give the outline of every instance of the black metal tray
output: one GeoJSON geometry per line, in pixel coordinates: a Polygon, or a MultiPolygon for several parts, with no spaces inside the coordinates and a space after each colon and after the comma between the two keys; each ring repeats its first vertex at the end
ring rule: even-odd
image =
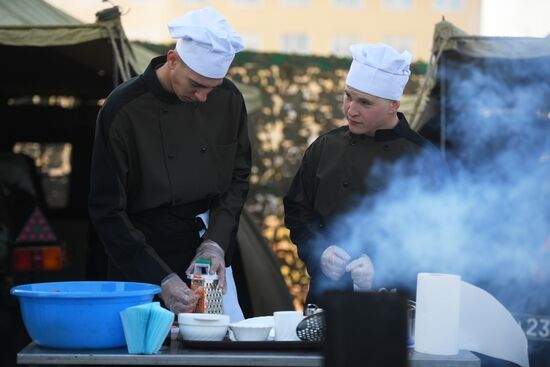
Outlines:
{"type": "Polygon", "coordinates": [[[302,341],[232,341],[228,340],[218,341],[198,341],[180,340],[185,347],[193,349],[220,349],[243,350],[285,350],[318,349],[322,347],[322,342],[302,341]]]}

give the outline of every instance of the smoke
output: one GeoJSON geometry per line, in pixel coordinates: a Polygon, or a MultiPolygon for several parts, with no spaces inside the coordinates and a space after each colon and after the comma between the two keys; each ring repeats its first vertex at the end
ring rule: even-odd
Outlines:
{"type": "Polygon", "coordinates": [[[447,160],[451,174],[445,182],[437,187],[431,185],[429,175],[403,175],[403,172],[421,171],[427,157],[421,156],[415,160],[405,158],[391,167],[377,167],[371,171],[369,181],[379,175],[390,175],[390,184],[379,194],[365,198],[349,213],[340,217],[333,227],[331,239],[351,254],[365,253],[372,258],[375,268],[375,287],[406,287],[414,290],[417,272],[439,272],[459,274],[464,280],[483,287],[517,310],[547,308],[548,295],[536,294],[535,289],[550,289],[550,157],[550,86],[547,82],[550,71],[550,63],[540,59],[535,61],[487,59],[461,63],[449,62],[446,72],[447,103],[446,120],[448,143],[447,160]]]}

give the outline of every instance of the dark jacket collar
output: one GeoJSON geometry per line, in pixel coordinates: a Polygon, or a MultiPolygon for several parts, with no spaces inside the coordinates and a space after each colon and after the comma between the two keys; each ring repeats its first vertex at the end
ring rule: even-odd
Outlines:
{"type": "Polygon", "coordinates": [[[398,118],[398,122],[393,129],[383,129],[375,131],[375,141],[384,141],[393,140],[407,136],[411,130],[409,125],[403,113],[399,112],[397,114],[398,118]]]}
{"type": "Polygon", "coordinates": [[[166,56],[160,56],[152,59],[150,63],[144,73],[140,77],[145,83],[152,94],[159,99],[165,102],[170,103],[174,103],[180,101],[175,94],[167,91],[163,88],[156,74],[156,70],[164,64],[167,60],[166,56]]]}
{"type": "Polygon", "coordinates": [[[411,131],[410,127],[403,113],[397,112],[398,119],[398,123],[394,128],[390,129],[382,129],[376,130],[374,137],[371,137],[364,134],[354,134],[348,130],[350,140],[351,139],[365,139],[369,138],[375,141],[386,141],[395,140],[409,135],[411,131]]]}

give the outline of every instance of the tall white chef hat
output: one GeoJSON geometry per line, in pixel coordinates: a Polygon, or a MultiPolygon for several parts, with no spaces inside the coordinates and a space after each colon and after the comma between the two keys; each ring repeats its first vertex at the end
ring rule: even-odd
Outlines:
{"type": "Polygon", "coordinates": [[[363,92],[376,96],[392,100],[399,100],[402,94],[410,74],[409,66],[412,60],[412,56],[407,50],[400,54],[394,49],[387,45],[383,44],[356,44],[349,47],[353,57],[353,60],[346,80],[346,84],[363,92]]]}
{"type": "Polygon", "coordinates": [[[205,77],[214,78],[223,78],[227,72],[235,54],[244,48],[244,41],[230,26],[223,16],[212,7],[206,7],[188,12],[183,16],[169,23],[168,26],[171,37],[177,39],[176,50],[181,58],[192,70],[205,77]]]}

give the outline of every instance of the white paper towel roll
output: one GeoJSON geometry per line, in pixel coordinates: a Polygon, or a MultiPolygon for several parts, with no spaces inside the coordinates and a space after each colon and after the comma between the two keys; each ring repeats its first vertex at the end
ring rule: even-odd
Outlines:
{"type": "Polygon", "coordinates": [[[446,355],[457,354],[460,349],[470,350],[513,362],[524,367],[529,367],[527,340],[523,331],[506,308],[487,292],[466,282],[461,281],[459,276],[455,275],[424,273],[419,273],[417,280],[416,316],[415,329],[415,350],[425,353],[446,355]]]}
{"type": "Polygon", "coordinates": [[[460,303],[460,294],[461,280],[460,276],[455,275],[428,273],[419,273],[417,279],[416,317],[415,330],[415,350],[419,352],[426,353],[444,355],[453,355],[458,354],[459,321],[460,311],[459,307],[460,303]]]}

